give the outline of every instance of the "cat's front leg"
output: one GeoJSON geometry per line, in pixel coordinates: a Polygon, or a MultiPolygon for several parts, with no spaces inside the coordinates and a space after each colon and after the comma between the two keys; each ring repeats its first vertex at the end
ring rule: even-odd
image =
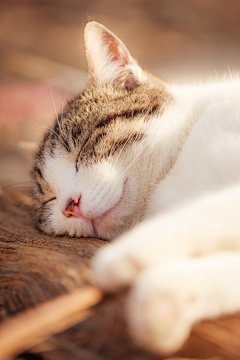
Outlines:
{"type": "Polygon", "coordinates": [[[240,310],[240,253],[234,253],[228,252],[211,255],[205,257],[176,262],[157,267],[150,268],[142,273],[137,280],[131,292],[128,304],[128,321],[130,332],[133,338],[138,345],[156,353],[163,354],[168,354],[179,350],[189,335],[192,327],[195,323],[205,319],[209,319],[226,314],[231,314],[240,310]]]}
{"type": "Polygon", "coordinates": [[[164,217],[164,223],[162,215],[157,217],[146,222],[142,223],[132,230],[122,236],[111,244],[107,245],[99,251],[93,261],[93,266],[95,273],[97,285],[101,287],[104,291],[111,292],[117,291],[122,287],[129,285],[134,281],[138,274],[148,267],[156,264],[163,263],[178,259],[188,257],[189,251],[187,244],[182,244],[178,241],[177,234],[173,235],[168,232],[169,228],[172,229],[171,219],[164,217]]]}
{"type": "Polygon", "coordinates": [[[229,250],[240,250],[240,185],[231,188],[200,199],[173,212],[163,215],[159,215],[141,224],[132,230],[125,234],[112,244],[107,246],[100,250],[93,262],[93,266],[95,270],[97,283],[100,287],[106,291],[115,291],[123,286],[132,284],[139,273],[150,266],[167,263],[180,259],[196,256],[201,256],[218,251],[229,250]]]}

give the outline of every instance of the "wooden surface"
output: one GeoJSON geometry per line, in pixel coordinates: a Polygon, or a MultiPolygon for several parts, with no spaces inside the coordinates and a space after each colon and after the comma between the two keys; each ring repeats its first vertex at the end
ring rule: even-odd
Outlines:
{"type": "MultiPolygon", "coordinates": [[[[80,289],[88,284],[94,284],[94,279],[90,267],[90,259],[100,247],[106,245],[103,241],[96,239],[81,239],[64,237],[51,237],[41,233],[33,227],[31,220],[31,203],[25,191],[12,192],[0,197],[0,314],[2,321],[17,313],[72,291],[80,289]]],[[[126,293],[115,296],[110,296],[94,308],[94,314],[85,321],[54,337],[31,351],[48,359],[57,359],[65,360],[69,358],[80,359],[127,359],[131,360],[150,359],[157,359],[161,357],[152,355],[134,346],[128,336],[124,316],[124,308],[126,293]]],[[[196,326],[190,338],[176,357],[202,359],[214,358],[229,359],[240,359],[240,316],[235,316],[204,323],[196,326]]]]}

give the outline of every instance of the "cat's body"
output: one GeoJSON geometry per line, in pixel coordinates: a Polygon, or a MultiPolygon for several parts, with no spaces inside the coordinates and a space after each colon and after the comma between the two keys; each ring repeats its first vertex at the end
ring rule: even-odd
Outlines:
{"type": "Polygon", "coordinates": [[[70,103],[57,121],[53,132],[48,131],[36,157],[33,176],[36,181],[34,196],[36,206],[36,223],[41,230],[55,234],[68,234],[72,236],[95,236],[110,240],[123,233],[119,240],[100,251],[93,264],[99,286],[108,291],[115,291],[126,285],[134,285],[130,299],[128,316],[131,333],[139,344],[153,351],[165,353],[177,350],[182,344],[196,321],[240,310],[240,214],[240,80],[236,79],[196,86],[170,86],[140,68],[120,40],[105,28],[94,22],[88,22],[85,31],[85,46],[89,71],[89,86],[85,93],[70,103]],[[133,227],[143,220],[140,225],[133,227]]]}

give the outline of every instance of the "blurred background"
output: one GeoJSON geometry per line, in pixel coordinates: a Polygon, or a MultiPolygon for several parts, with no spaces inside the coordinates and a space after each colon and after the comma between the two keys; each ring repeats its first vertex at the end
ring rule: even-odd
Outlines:
{"type": "Polygon", "coordinates": [[[6,184],[15,179],[27,179],[27,164],[16,144],[21,140],[40,140],[45,129],[41,126],[50,126],[55,117],[55,108],[59,113],[67,100],[84,89],[86,82],[86,67],[82,37],[84,24],[89,18],[101,22],[123,40],[133,55],[142,66],[168,81],[175,82],[208,80],[239,69],[240,49],[240,0],[88,0],[0,0],[0,184],[6,184]]]}

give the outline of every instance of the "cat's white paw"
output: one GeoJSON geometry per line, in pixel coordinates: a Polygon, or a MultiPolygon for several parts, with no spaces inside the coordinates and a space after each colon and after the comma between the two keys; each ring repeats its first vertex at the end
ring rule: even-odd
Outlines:
{"type": "Polygon", "coordinates": [[[239,251],[240,247],[238,240],[240,232],[239,219],[239,209],[240,190],[239,185],[229,190],[222,191],[221,196],[217,194],[194,200],[195,202],[163,215],[159,215],[140,224],[111,244],[105,247],[99,252],[94,260],[93,266],[96,273],[97,285],[106,291],[115,291],[124,286],[132,284],[140,273],[149,267],[183,259],[210,254],[216,251],[239,251]]]}
{"type": "Polygon", "coordinates": [[[95,275],[96,285],[106,292],[116,292],[121,288],[132,283],[139,271],[137,264],[133,261],[135,260],[130,258],[131,255],[125,256],[125,248],[117,246],[113,245],[115,246],[109,245],[100,250],[97,255],[93,260],[92,265],[95,275]]]}
{"type": "Polygon", "coordinates": [[[161,221],[159,216],[141,224],[122,236],[112,244],[108,245],[99,251],[94,259],[92,264],[95,272],[97,285],[107,292],[114,292],[125,286],[131,285],[135,280],[139,273],[150,266],[164,263],[185,257],[186,251],[185,246],[183,241],[180,242],[178,238],[178,232],[172,230],[171,216],[167,221],[161,221]]]}
{"type": "Polygon", "coordinates": [[[204,305],[198,291],[199,284],[195,286],[195,279],[189,272],[190,268],[184,266],[183,263],[174,263],[166,266],[148,269],[142,274],[138,278],[131,293],[128,305],[128,321],[130,333],[136,344],[153,352],[166,355],[174,352],[180,349],[188,337],[190,333],[192,325],[198,320],[202,309],[204,305]]]}

